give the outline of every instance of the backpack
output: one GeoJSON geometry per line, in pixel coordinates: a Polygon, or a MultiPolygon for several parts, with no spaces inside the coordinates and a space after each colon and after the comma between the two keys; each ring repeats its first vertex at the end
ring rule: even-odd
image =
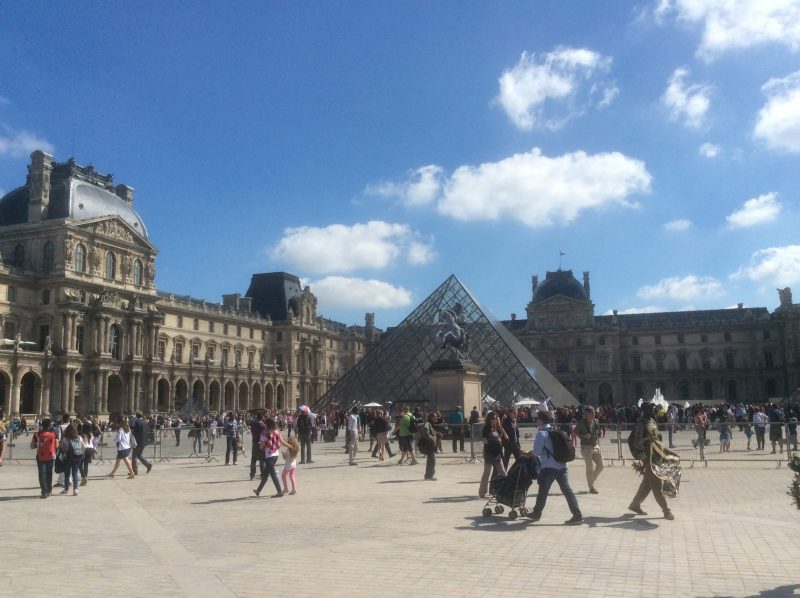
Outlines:
{"type": "Polygon", "coordinates": [[[637,432],[639,436],[641,436],[640,427],[637,422],[634,428],[629,435],[627,440],[630,453],[634,459],[642,459],[644,455],[641,451],[637,450],[636,446],[636,442],[637,432]]]}
{"type": "Polygon", "coordinates": [[[54,438],[48,435],[44,437],[40,434],[38,437],[37,460],[42,461],[48,461],[52,459],[54,438]]]}
{"type": "Polygon", "coordinates": [[[567,434],[558,430],[552,429],[548,433],[553,445],[553,452],[551,456],[559,463],[567,463],[575,460],[575,448],[572,444],[567,434]]]}
{"type": "Polygon", "coordinates": [[[419,430],[419,426],[416,419],[413,414],[409,414],[409,430],[411,434],[415,433],[419,430]]]}
{"type": "Polygon", "coordinates": [[[85,450],[80,437],[77,437],[69,440],[68,453],[72,460],[78,461],[84,458],[84,450],[85,450]]]}
{"type": "Polygon", "coordinates": [[[436,446],[435,437],[431,436],[428,425],[422,424],[424,425],[419,426],[419,436],[416,442],[421,453],[427,455],[435,452],[436,446]]]}

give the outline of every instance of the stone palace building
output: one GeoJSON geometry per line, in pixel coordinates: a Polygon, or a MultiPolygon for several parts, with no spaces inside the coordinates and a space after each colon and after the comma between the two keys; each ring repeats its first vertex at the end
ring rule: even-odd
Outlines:
{"type": "Polygon", "coordinates": [[[191,397],[212,411],[259,408],[290,409],[304,402],[313,403],[365,354],[381,333],[375,329],[373,314],[366,314],[365,326],[347,326],[317,316],[317,300],[308,287],[302,288],[298,277],[285,273],[255,274],[246,295],[224,295],[220,304],[156,290],[156,249],[134,207],[134,190],[71,160],[60,164],[41,151],[33,152],[26,183],[0,199],[0,406],[6,414],[115,413],[178,411],[191,397]]]}
{"type": "Polygon", "coordinates": [[[793,304],[790,288],[779,290],[780,306],[772,313],[763,307],[689,311],[637,314],[594,315],[588,271],[583,273],[583,281],[579,282],[570,271],[547,272],[544,282],[532,278],[532,298],[526,309],[527,319],[513,318],[503,323],[581,403],[608,404],[649,399],[659,387],[667,400],[681,403],[703,401],[753,402],[789,396],[800,384],[800,304],[793,304]]]}

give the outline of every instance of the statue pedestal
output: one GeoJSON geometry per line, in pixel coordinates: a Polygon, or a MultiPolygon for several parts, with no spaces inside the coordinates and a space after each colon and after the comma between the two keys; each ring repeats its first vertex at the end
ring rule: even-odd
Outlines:
{"type": "Polygon", "coordinates": [[[425,373],[434,390],[433,408],[439,410],[445,419],[460,406],[466,417],[474,406],[480,408],[482,394],[481,389],[482,379],[486,376],[477,364],[471,362],[440,360],[433,364],[425,373]]]}

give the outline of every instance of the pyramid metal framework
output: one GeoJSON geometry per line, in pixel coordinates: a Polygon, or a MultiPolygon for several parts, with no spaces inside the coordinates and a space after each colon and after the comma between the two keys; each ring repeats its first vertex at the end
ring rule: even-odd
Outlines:
{"type": "Polygon", "coordinates": [[[424,373],[435,361],[448,357],[436,336],[442,327],[437,318],[441,310],[460,306],[463,326],[469,337],[468,358],[481,368],[485,375],[482,386],[482,394],[507,405],[522,397],[540,400],[550,397],[556,405],[577,404],[576,400],[509,331],[486,311],[455,275],[451,275],[378,344],[317,401],[316,409],[324,409],[335,403],[341,410],[371,402],[401,404],[433,400],[433,388],[424,373]]]}

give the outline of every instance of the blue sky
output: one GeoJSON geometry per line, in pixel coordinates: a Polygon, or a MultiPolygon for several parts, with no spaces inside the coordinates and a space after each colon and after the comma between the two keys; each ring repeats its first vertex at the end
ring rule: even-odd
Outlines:
{"type": "Polygon", "coordinates": [[[557,269],[562,249],[564,269],[590,270],[595,311],[649,311],[778,305],[776,288],[800,284],[800,247],[797,243],[800,141],[800,2],[796,0],[656,0],[645,2],[332,2],[17,3],[0,4],[0,191],[23,185],[29,152],[42,147],[62,162],[71,156],[135,188],[135,203],[158,250],[158,288],[218,302],[222,293],[245,292],[253,272],[284,270],[301,276],[319,297],[319,313],[349,323],[363,322],[363,312],[375,312],[378,326],[395,325],[452,272],[499,318],[522,316],[530,297],[530,275],[557,269]]]}

